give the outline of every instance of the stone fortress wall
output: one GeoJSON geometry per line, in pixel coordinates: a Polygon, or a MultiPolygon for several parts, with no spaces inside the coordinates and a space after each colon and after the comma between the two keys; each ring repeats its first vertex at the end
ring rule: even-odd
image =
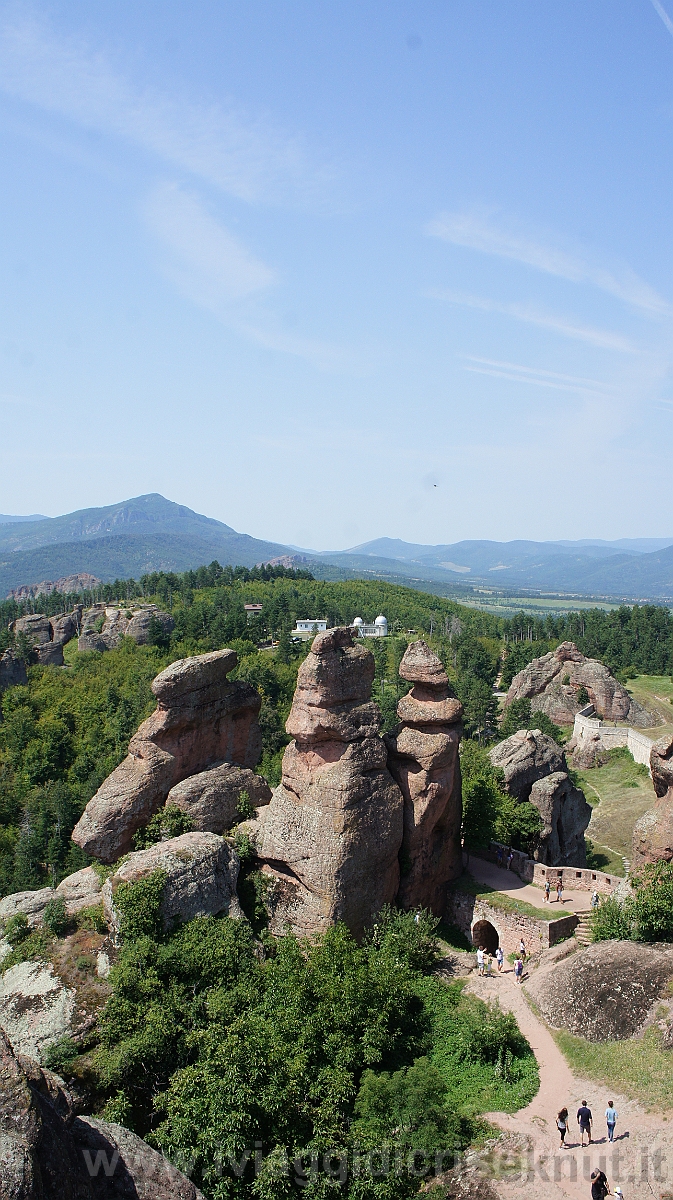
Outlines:
{"type": "Polygon", "coordinates": [[[591,703],[575,715],[573,731],[573,738],[580,753],[583,747],[591,740],[595,746],[597,738],[599,748],[606,751],[618,747],[627,747],[636,762],[646,765],[650,771],[650,753],[654,742],[639,730],[625,725],[608,725],[596,716],[594,707],[591,703]]]}

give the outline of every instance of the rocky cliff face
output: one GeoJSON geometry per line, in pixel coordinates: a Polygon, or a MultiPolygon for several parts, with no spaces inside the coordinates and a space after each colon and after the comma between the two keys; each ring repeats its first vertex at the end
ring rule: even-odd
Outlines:
{"type": "Polygon", "coordinates": [[[281,933],[288,927],[300,935],[319,931],[342,919],[358,937],[383,905],[394,900],[399,887],[399,855],[403,832],[403,798],[386,765],[386,748],[379,734],[380,715],[370,698],[374,672],[373,655],[363,647],[354,643],[351,629],[339,627],[318,635],[300,669],[294,700],[286,727],[294,739],[284,752],[282,780],[271,801],[247,827],[273,888],[270,894],[272,932],[281,933]]]}
{"type": "Polygon", "coordinates": [[[147,604],[130,609],[101,603],[93,606],[83,613],[81,635],[78,642],[78,649],[82,651],[93,650],[101,652],[116,648],[125,636],[130,637],[139,645],[150,644],[152,624],[160,626],[165,636],[171,635],[175,623],[171,616],[153,604],[147,604]]]}
{"type": "Polygon", "coordinates": [[[655,742],[650,753],[650,767],[653,785],[657,799],[654,808],[648,811],[639,819],[634,828],[632,866],[634,871],[648,863],[659,861],[671,861],[673,857],[673,735],[669,734],[655,742]]]}
{"type": "Polygon", "coordinates": [[[78,633],[81,610],[81,606],[76,606],[72,613],[50,618],[43,614],[29,614],[16,619],[10,627],[15,635],[24,634],[32,646],[35,657],[40,665],[64,666],[63,647],[78,633]]]}
{"type": "Polygon", "coordinates": [[[397,711],[402,723],[393,734],[386,737],[389,770],[400,787],[404,801],[404,823],[400,883],[397,901],[403,908],[426,906],[438,916],[444,915],[447,883],[458,876],[462,871],[460,834],[462,817],[461,781],[458,751],[462,728],[462,705],[449,694],[448,679],[440,661],[423,640],[409,644],[399,667],[401,677],[413,683],[412,691],[400,700],[397,711]]]}
{"type": "Polygon", "coordinates": [[[256,690],[246,683],[226,679],[238,660],[235,651],[226,649],[173,663],[156,677],[151,687],[158,702],[157,709],[140,727],[129,743],[129,755],[105,781],[89,803],[73,834],[73,840],[89,854],[106,862],[113,862],[132,848],[133,834],[150,819],[164,803],[171,789],[183,780],[223,761],[250,768],[258,762],[261,751],[261,737],[257,721],[262,700],[256,690]]]}
{"type": "Polygon", "coordinates": [[[17,656],[12,648],[8,648],[0,657],[0,696],[7,688],[27,684],[27,674],[25,664],[22,659],[17,656]]]}
{"type": "Polygon", "coordinates": [[[586,852],[584,834],[591,818],[591,810],[582,791],[575,787],[569,779],[565,754],[553,739],[538,730],[521,730],[491,749],[489,754],[492,764],[503,771],[506,789],[520,804],[529,801],[539,810],[542,822],[541,836],[533,857],[538,861],[553,866],[586,866],[586,852]]]}
{"type": "Polygon", "coordinates": [[[186,1177],[136,1135],[121,1126],[77,1115],[74,1101],[61,1079],[29,1058],[14,1053],[4,1034],[0,1030],[0,1197],[4,1200],[115,1200],[124,1197],[136,1200],[203,1200],[203,1196],[186,1177]]]}
{"type": "Polygon", "coordinates": [[[580,688],[585,688],[598,715],[605,720],[625,722],[635,726],[648,727],[656,720],[635,701],[602,663],[585,657],[572,642],[564,642],[555,650],[535,660],[515,676],[507,694],[505,706],[518,699],[530,698],[532,711],[544,711],[556,724],[573,724],[575,715],[582,707],[577,697],[580,688]]]}

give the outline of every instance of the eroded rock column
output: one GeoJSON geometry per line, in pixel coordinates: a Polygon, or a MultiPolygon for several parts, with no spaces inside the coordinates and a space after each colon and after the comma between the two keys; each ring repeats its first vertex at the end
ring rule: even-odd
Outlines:
{"type": "Polygon", "coordinates": [[[431,909],[438,916],[445,914],[446,884],[462,872],[460,838],[462,815],[461,781],[458,750],[462,731],[462,704],[449,694],[448,678],[439,659],[423,640],[409,644],[400,666],[400,676],[414,685],[409,694],[400,700],[397,711],[402,724],[395,733],[386,737],[389,767],[404,796],[404,829],[398,904],[405,908],[420,906],[431,909]]]}
{"type": "Polygon", "coordinates": [[[281,783],[256,821],[247,824],[266,873],[272,877],[273,887],[270,894],[271,932],[280,934],[288,928],[300,935],[321,931],[341,920],[359,937],[381,907],[395,899],[399,881],[398,855],[402,841],[403,799],[386,766],[386,746],[379,735],[380,713],[370,697],[375,668],[372,653],[354,641],[350,628],[335,628],[318,635],[299,671],[296,691],[286,727],[294,739],[285,750],[281,783]]]}

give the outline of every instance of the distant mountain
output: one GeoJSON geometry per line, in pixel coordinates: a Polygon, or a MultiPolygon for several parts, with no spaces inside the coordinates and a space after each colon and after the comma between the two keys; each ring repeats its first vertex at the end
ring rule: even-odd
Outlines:
{"type": "Polygon", "coordinates": [[[0,514],[0,525],[24,522],[31,522],[47,520],[50,519],[38,514],[27,516],[0,514]]]}

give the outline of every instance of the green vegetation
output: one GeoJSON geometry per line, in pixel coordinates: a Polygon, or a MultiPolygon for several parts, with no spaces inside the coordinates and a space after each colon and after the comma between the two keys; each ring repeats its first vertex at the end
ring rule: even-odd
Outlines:
{"type": "Polygon", "coordinates": [[[566,741],[566,736],[561,728],[551,721],[545,712],[537,711],[532,711],[530,699],[525,698],[513,701],[506,709],[499,726],[499,738],[505,739],[522,729],[538,729],[561,745],[566,741]]]}
{"type": "Polygon", "coordinates": [[[590,1042],[564,1031],[552,1031],[556,1041],[574,1073],[580,1078],[593,1080],[604,1085],[609,1092],[616,1092],[640,1101],[650,1112],[673,1109],[673,1051],[663,1049],[661,1031],[655,1026],[647,1029],[641,1037],[598,1043],[590,1042]]]}
{"type": "Polygon", "coordinates": [[[631,858],[633,828],[640,816],[654,805],[655,797],[646,766],[636,763],[627,748],[621,747],[606,752],[604,765],[587,770],[572,769],[572,780],[582,789],[593,810],[589,831],[594,857],[589,865],[601,870],[624,875],[623,857],[631,858]]]}
{"type": "Polygon", "coordinates": [[[474,879],[468,873],[464,874],[450,886],[456,890],[468,895],[482,899],[488,904],[505,912],[517,913],[528,916],[536,920],[542,920],[546,921],[571,915],[568,911],[554,908],[538,908],[525,901],[504,895],[491,887],[474,879]]]}
{"type": "Polygon", "coordinates": [[[193,830],[193,820],[175,804],[169,804],[152,818],[146,826],[138,830],[133,839],[133,845],[136,850],[145,849],[159,841],[180,836],[193,830]]]}
{"type": "Polygon", "coordinates": [[[645,942],[673,942],[673,863],[661,861],[646,865],[638,874],[631,877],[633,893],[621,903],[611,897],[602,903],[592,918],[592,935],[594,942],[619,938],[645,942]]]}
{"type": "Polygon", "coordinates": [[[475,851],[485,847],[493,840],[531,854],[538,843],[542,820],[538,811],[528,800],[518,804],[505,792],[502,773],[492,766],[486,749],[472,740],[466,740],[461,743],[460,755],[463,792],[463,839],[466,849],[475,851]]]}
{"type": "MultiPolygon", "coordinates": [[[[572,640],[586,656],[600,659],[614,672],[626,679],[640,673],[648,675],[671,675],[673,671],[673,614],[669,608],[651,605],[623,606],[608,612],[597,608],[538,619],[523,613],[501,622],[501,631],[511,648],[510,652],[528,656],[527,661],[555,648],[561,641],[572,640]],[[523,644],[527,645],[525,652],[518,649],[523,644]]],[[[528,663],[521,661],[513,675],[528,663]]]]}
{"type": "Polygon", "coordinates": [[[100,1022],[100,1045],[84,1059],[73,1059],[71,1045],[54,1051],[66,1076],[87,1075],[107,1104],[106,1115],[138,1131],[177,1163],[191,1163],[194,1181],[211,1200],[233,1197],[324,1196],[404,1198],[417,1193],[438,1152],[446,1161],[475,1135],[480,1113],[496,1108],[511,1112],[529,1101],[538,1089],[537,1063],[513,1018],[431,975],[439,954],[433,917],[385,910],[360,947],[342,925],[307,943],[290,936],[267,941],[267,956],[261,959],[248,925],[227,919],[199,918],[167,935],[158,932],[156,900],[133,886],[126,895],[127,912],[153,908],[152,933],[126,920],[126,937],[110,979],[112,994],[100,1022]],[[367,1164],[369,1151],[386,1151],[401,1170],[372,1179],[367,1164]],[[342,1162],[342,1187],[329,1182],[329,1156],[342,1162]],[[413,1174],[408,1164],[412,1149],[428,1156],[413,1174]],[[308,1172],[314,1156],[314,1179],[303,1189],[302,1172],[308,1172]],[[262,1170],[255,1176],[255,1148],[263,1155],[262,1170]]]}

